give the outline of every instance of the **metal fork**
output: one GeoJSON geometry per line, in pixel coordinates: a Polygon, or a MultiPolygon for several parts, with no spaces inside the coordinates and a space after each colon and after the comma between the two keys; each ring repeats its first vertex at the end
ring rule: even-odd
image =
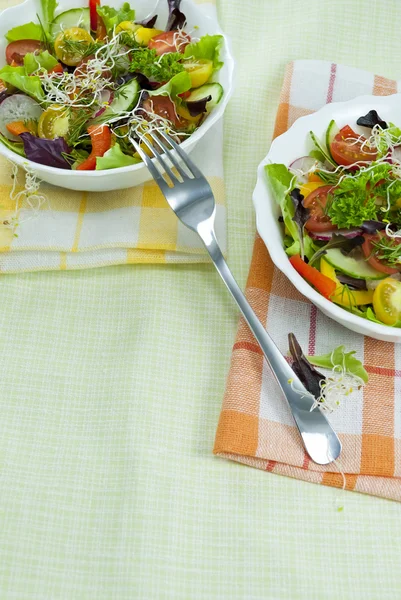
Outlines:
{"type": "Polygon", "coordinates": [[[200,236],[217,270],[240,309],[253,334],[260,346],[267,362],[270,366],[288,402],[306,450],[313,461],[319,464],[327,464],[335,460],[341,452],[341,443],[323,413],[317,408],[311,411],[313,401],[310,394],[303,385],[260,322],[234,278],[226,263],[217,241],[214,229],[215,209],[215,200],[209,184],[200,171],[179,145],[165,131],[149,132],[141,137],[141,144],[131,137],[132,143],[145,163],[168,203],[181,221],[200,236]],[[143,144],[145,144],[153,159],[145,153],[143,144]]]}

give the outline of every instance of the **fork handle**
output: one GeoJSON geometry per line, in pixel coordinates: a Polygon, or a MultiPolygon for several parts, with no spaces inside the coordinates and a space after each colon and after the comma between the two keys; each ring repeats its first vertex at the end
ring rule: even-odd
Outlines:
{"type": "Polygon", "coordinates": [[[248,302],[227,265],[217,241],[212,224],[209,219],[199,225],[197,231],[210,255],[219,274],[238,305],[255,338],[262,350],[265,358],[272,370],[288,402],[306,450],[313,461],[319,464],[328,464],[337,458],[341,451],[341,444],[337,436],[323,413],[317,408],[311,411],[312,402],[310,395],[263,326],[248,302]],[[301,396],[303,391],[306,396],[301,396]]]}

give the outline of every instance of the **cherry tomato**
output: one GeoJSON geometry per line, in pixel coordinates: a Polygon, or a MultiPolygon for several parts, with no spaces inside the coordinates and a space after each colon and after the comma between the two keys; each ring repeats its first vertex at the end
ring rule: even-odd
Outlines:
{"type": "Polygon", "coordinates": [[[164,32],[154,37],[149,41],[148,46],[149,49],[154,49],[159,56],[165,53],[172,52],[184,52],[186,46],[190,43],[191,39],[189,35],[182,31],[172,30],[173,31],[164,32]]]}
{"type": "Polygon", "coordinates": [[[33,53],[39,51],[43,49],[43,44],[39,41],[26,39],[28,40],[20,40],[10,43],[6,48],[6,62],[10,65],[14,62],[18,66],[22,66],[24,63],[24,56],[29,53],[33,53]]]}
{"type": "Polygon", "coordinates": [[[390,275],[398,272],[398,268],[393,268],[377,258],[377,250],[375,251],[374,243],[380,240],[383,236],[386,237],[385,233],[379,232],[376,234],[365,234],[364,236],[365,240],[362,246],[362,250],[370,265],[375,269],[379,271],[390,275]]]}
{"type": "Polygon", "coordinates": [[[149,113],[153,113],[162,117],[170,121],[174,126],[179,128],[183,124],[182,121],[177,114],[174,103],[169,97],[165,96],[154,96],[149,98],[144,101],[143,106],[144,110],[149,113]]]}
{"type": "Polygon", "coordinates": [[[329,197],[329,193],[333,186],[328,185],[326,186],[322,186],[317,188],[308,195],[303,201],[303,206],[309,210],[310,216],[305,225],[306,229],[313,232],[321,232],[335,230],[337,227],[331,223],[329,216],[325,214],[325,208],[329,197]]]}
{"type": "Polygon", "coordinates": [[[389,277],[381,281],[374,292],[373,299],[373,305],[375,312],[377,318],[386,324],[390,325],[394,325],[401,320],[401,282],[398,281],[389,277]]]}
{"type": "Polygon", "coordinates": [[[352,128],[348,126],[343,127],[335,137],[330,146],[330,151],[333,158],[339,165],[349,166],[357,162],[367,162],[376,160],[377,156],[377,152],[363,145],[366,140],[363,136],[360,136],[352,130],[352,128]]]}
{"type": "Polygon", "coordinates": [[[63,63],[69,66],[75,66],[79,64],[88,48],[94,41],[88,32],[84,29],[77,27],[72,27],[60,32],[54,43],[55,53],[58,59],[63,63]]]}

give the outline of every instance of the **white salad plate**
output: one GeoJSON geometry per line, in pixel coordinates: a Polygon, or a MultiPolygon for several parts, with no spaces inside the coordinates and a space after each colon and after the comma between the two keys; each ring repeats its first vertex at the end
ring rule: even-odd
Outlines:
{"type": "Polygon", "coordinates": [[[274,263],[300,292],[311,301],[326,315],[351,330],[380,340],[401,343],[401,329],[379,324],[353,314],[326,299],[305,281],[292,266],[284,249],[282,227],[278,220],[280,209],[269,188],[264,169],[265,165],[271,163],[280,163],[288,166],[296,159],[308,154],[312,147],[309,132],[313,131],[319,140],[324,141],[325,135],[329,122],[334,119],[340,128],[348,124],[356,131],[366,134],[366,131],[356,125],[357,119],[372,109],[376,110],[383,120],[392,122],[401,127],[401,93],[384,97],[372,96],[362,96],[346,102],[328,104],[314,114],[299,118],[286,132],[274,140],[267,155],[258,166],[257,182],[253,195],[253,200],[256,213],[256,222],[257,230],[264,242],[274,263]]]}
{"type": "MultiPolygon", "coordinates": [[[[57,186],[69,189],[95,192],[129,188],[152,179],[144,163],[102,171],[73,171],[51,167],[30,161],[16,154],[7,148],[0,142],[0,153],[15,163],[28,166],[40,179],[57,186]]],[[[180,9],[187,17],[187,32],[195,31],[197,36],[220,34],[224,37],[224,44],[221,53],[221,59],[225,64],[215,75],[213,81],[219,82],[224,90],[223,98],[207,117],[204,122],[181,146],[189,153],[222,116],[233,90],[234,59],[232,55],[230,41],[221,29],[216,18],[211,15],[208,10],[196,5],[191,0],[182,0],[180,9]]],[[[7,45],[5,34],[12,28],[31,21],[38,22],[36,14],[41,15],[40,0],[27,0],[22,4],[8,8],[0,14],[0,68],[5,65],[5,49],[7,45]]],[[[136,20],[142,20],[151,15],[158,14],[157,26],[163,29],[168,19],[168,7],[167,0],[152,1],[146,0],[131,0],[130,5],[136,12],[136,20]]],[[[73,8],[88,7],[88,0],[59,0],[56,15],[73,8]]],[[[103,0],[102,4],[117,8],[123,4],[123,0],[103,0]]]]}

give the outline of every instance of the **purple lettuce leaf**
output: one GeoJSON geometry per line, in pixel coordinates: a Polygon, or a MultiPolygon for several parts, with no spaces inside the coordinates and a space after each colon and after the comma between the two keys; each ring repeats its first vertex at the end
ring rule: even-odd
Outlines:
{"type": "Polygon", "coordinates": [[[376,110],[371,110],[365,115],[358,118],[357,123],[360,126],[369,127],[367,128],[372,128],[376,125],[379,125],[383,129],[387,129],[388,125],[385,121],[381,119],[376,110]]]}
{"type": "Polygon", "coordinates": [[[199,100],[194,101],[190,102],[187,102],[187,107],[189,112],[192,117],[195,117],[205,112],[206,110],[206,104],[213,98],[210,95],[206,97],[199,100]]]}
{"type": "Polygon", "coordinates": [[[140,21],[136,21],[136,24],[140,25],[145,28],[154,28],[155,25],[158,17],[158,15],[157,14],[152,17],[146,20],[140,21]]]}
{"type": "Polygon", "coordinates": [[[169,31],[178,29],[183,28],[186,23],[186,16],[181,12],[179,8],[182,0],[168,0],[169,12],[169,16],[165,31],[169,31]]]}
{"type": "Polygon", "coordinates": [[[39,138],[27,132],[20,135],[22,139],[26,156],[31,161],[52,167],[64,169],[71,169],[70,165],[64,157],[63,154],[70,154],[71,151],[64,138],[59,137],[54,139],[39,138]]]}
{"type": "Polygon", "coordinates": [[[290,333],[288,336],[289,345],[289,349],[294,362],[293,362],[292,367],[294,371],[307,390],[317,399],[320,395],[320,382],[325,379],[325,376],[315,369],[306,358],[294,334],[290,333]]]}

